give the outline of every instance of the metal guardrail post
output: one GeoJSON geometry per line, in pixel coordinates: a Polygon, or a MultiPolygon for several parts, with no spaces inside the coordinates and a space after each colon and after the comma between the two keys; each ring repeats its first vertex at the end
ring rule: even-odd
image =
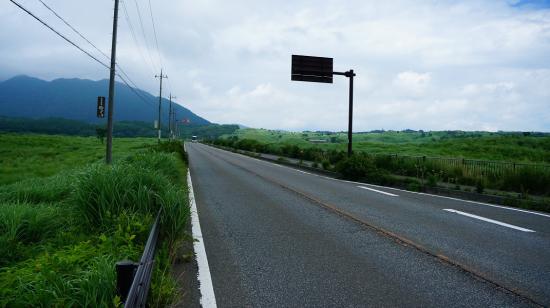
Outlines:
{"type": "MultiPolygon", "coordinates": [[[[135,267],[130,270],[131,266],[126,263],[132,261],[122,261],[117,264],[117,289],[118,287],[118,269],[119,271],[118,264],[121,263],[120,270],[124,273],[121,275],[127,275],[132,274],[133,278],[129,280],[130,285],[127,291],[127,297],[123,301],[125,307],[145,307],[149,290],[154,261],[154,257],[159,231],[159,222],[162,208],[158,213],[150,232],[140,262],[133,265],[135,267]]],[[[125,276],[120,278],[124,281],[124,287],[126,287],[127,280],[124,280],[125,276]]]]}
{"type": "Polygon", "coordinates": [[[135,272],[137,268],[138,264],[131,261],[127,260],[117,262],[115,267],[116,271],[117,279],[117,284],[116,286],[117,294],[121,299],[122,303],[126,301],[130,288],[134,279],[135,272]]]}

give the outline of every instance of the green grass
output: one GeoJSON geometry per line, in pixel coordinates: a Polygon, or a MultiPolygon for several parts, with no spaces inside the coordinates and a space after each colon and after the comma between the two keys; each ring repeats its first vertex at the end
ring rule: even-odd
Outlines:
{"type": "MultiPolygon", "coordinates": [[[[56,174],[63,170],[70,170],[90,163],[102,161],[105,156],[105,146],[96,137],[77,137],[46,135],[0,134],[0,185],[12,183],[28,178],[45,177],[56,174]]],[[[133,151],[157,143],[155,138],[115,138],[113,142],[113,157],[115,161],[124,157],[133,151]]]]}
{"type": "MultiPolygon", "coordinates": [[[[525,195],[550,196],[550,134],[532,133],[444,132],[391,132],[358,133],[354,135],[354,154],[361,158],[357,161],[372,161],[373,168],[358,168],[359,172],[339,172],[352,178],[364,177],[368,174],[377,174],[376,170],[382,170],[394,175],[430,179],[434,185],[438,182],[444,182],[450,185],[459,185],[476,186],[480,192],[485,188],[519,193],[525,195]]],[[[326,170],[332,170],[347,157],[346,148],[348,143],[342,142],[343,133],[306,132],[296,133],[255,129],[244,129],[224,138],[213,140],[214,144],[236,148],[247,151],[264,153],[310,161],[326,170]],[[330,142],[316,143],[311,141],[326,140],[330,142]]],[[[351,165],[362,165],[356,161],[351,165]]],[[[384,181],[388,178],[376,176],[384,181]]],[[[348,171],[356,168],[343,168],[348,171]]]]}
{"type": "MultiPolygon", "coordinates": [[[[463,132],[448,132],[444,131],[432,132],[404,132],[386,131],[388,132],[364,133],[357,133],[353,135],[353,141],[354,151],[381,154],[390,154],[445,157],[517,162],[538,163],[550,163],[550,134],[525,136],[517,133],[463,132]]],[[[341,133],[293,132],[276,131],[261,129],[239,129],[234,134],[222,136],[226,138],[236,136],[239,140],[250,139],[277,146],[288,145],[294,145],[304,148],[317,148],[325,150],[338,150],[345,151],[347,147],[347,134],[341,133]],[[314,144],[308,140],[327,140],[328,143],[314,144]]]]}
{"type": "Polygon", "coordinates": [[[115,295],[115,282],[114,265],[116,261],[128,259],[139,260],[156,213],[162,208],[160,237],[161,243],[157,256],[149,300],[150,306],[168,306],[177,297],[175,280],[168,274],[177,249],[184,236],[184,227],[189,215],[187,196],[185,157],[177,144],[164,144],[158,148],[154,139],[115,139],[115,163],[111,166],[104,165],[92,152],[102,153],[103,147],[96,139],[88,138],[30,135],[2,135],[1,142],[7,141],[13,148],[7,151],[2,142],[2,150],[18,159],[21,164],[40,166],[41,156],[51,148],[67,149],[56,155],[58,159],[49,162],[51,175],[36,175],[31,168],[19,166],[17,170],[25,175],[20,182],[3,172],[0,177],[6,185],[0,185],[0,307],[57,306],[116,306],[119,300],[115,295]]]}

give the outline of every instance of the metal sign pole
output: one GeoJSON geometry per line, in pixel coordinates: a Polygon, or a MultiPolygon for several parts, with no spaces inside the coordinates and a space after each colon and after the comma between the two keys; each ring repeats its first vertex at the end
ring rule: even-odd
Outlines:
{"type": "Polygon", "coordinates": [[[292,55],[291,80],[326,83],[333,83],[333,75],[342,75],[350,78],[349,91],[349,108],[348,131],[348,157],[352,155],[352,137],[353,105],[353,80],[356,75],[353,70],[345,72],[333,72],[333,59],[331,58],[296,55],[292,55]]]}
{"type": "Polygon", "coordinates": [[[353,118],[353,82],[355,74],[353,70],[348,71],[350,72],[346,72],[346,76],[350,79],[349,82],[349,109],[348,130],[348,156],[349,158],[352,154],[352,130],[353,124],[352,126],[353,118]]]}

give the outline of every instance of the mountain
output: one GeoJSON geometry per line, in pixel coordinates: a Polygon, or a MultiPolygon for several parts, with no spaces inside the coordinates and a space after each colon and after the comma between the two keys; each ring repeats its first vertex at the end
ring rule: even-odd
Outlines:
{"type": "MultiPolygon", "coordinates": [[[[51,81],[46,81],[31,77],[22,75],[0,82],[0,115],[12,117],[37,118],[45,118],[54,117],[96,123],[100,123],[107,120],[96,118],[97,96],[103,96],[108,97],[108,80],[95,81],[82,79],[58,79],[51,81]]],[[[124,84],[116,82],[115,87],[114,121],[144,121],[152,124],[158,117],[158,98],[142,90],[135,89],[145,100],[141,99],[124,84]]],[[[177,119],[189,119],[192,125],[206,125],[211,123],[207,120],[195,114],[183,106],[174,103],[177,119]]],[[[169,100],[162,98],[162,125],[167,124],[169,100]]]]}

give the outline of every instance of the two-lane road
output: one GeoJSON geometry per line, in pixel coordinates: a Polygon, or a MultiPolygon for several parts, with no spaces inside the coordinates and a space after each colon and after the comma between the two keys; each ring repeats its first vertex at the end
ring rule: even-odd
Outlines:
{"type": "Polygon", "coordinates": [[[219,307],[314,306],[346,306],[353,307],[376,306],[550,306],[550,215],[458,200],[333,179],[285,167],[195,143],[185,145],[189,154],[196,201],[216,300],[219,307]]]}

